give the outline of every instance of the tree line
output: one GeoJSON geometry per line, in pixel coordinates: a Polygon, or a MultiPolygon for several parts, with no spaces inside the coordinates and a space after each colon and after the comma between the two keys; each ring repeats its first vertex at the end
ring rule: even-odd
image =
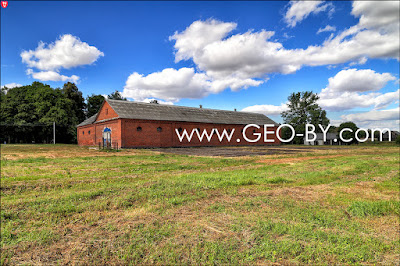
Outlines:
{"type": "MultiPolygon", "coordinates": [[[[0,139],[0,143],[51,143],[53,140],[53,121],[56,125],[56,141],[60,143],[76,143],[77,139],[76,126],[87,118],[97,113],[104,100],[102,95],[93,94],[84,99],[76,84],[69,82],[64,84],[62,88],[54,88],[40,82],[34,82],[30,85],[11,88],[4,87],[1,89],[0,96],[1,111],[0,116],[1,132],[0,139]]],[[[107,97],[111,99],[125,100],[117,90],[107,97]]]]}
{"type": "MultiPolygon", "coordinates": [[[[2,87],[0,96],[1,110],[0,118],[1,130],[0,143],[51,143],[53,140],[53,121],[56,125],[56,141],[59,143],[77,143],[77,138],[76,125],[88,118],[96,114],[104,101],[103,95],[93,94],[84,98],[75,83],[68,82],[64,84],[62,88],[52,88],[48,85],[38,82],[34,82],[30,85],[11,88],[2,87]]],[[[316,128],[316,132],[322,133],[318,125],[319,124],[325,127],[330,123],[325,111],[318,104],[318,95],[310,91],[292,93],[288,98],[288,110],[282,113],[281,115],[285,124],[289,124],[293,126],[296,133],[300,133],[304,136],[306,124],[313,124],[316,128]]],[[[352,122],[344,122],[337,128],[332,126],[328,132],[337,132],[346,127],[353,129],[353,133],[345,132],[345,138],[354,137],[354,132],[359,128],[352,122]]],[[[110,99],[126,100],[117,90],[106,97],[110,99]]],[[[287,128],[283,128],[282,135],[283,139],[288,139],[291,133],[287,128]]],[[[303,137],[295,137],[291,143],[298,144],[303,144],[303,137]]],[[[155,101],[152,103],[159,103],[155,101]]]]}

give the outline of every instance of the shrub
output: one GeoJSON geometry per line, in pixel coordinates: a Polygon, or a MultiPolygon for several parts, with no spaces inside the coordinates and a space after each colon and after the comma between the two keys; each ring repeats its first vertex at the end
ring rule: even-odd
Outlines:
{"type": "Polygon", "coordinates": [[[400,135],[398,136],[397,136],[396,140],[396,144],[400,145],[400,135]]]}

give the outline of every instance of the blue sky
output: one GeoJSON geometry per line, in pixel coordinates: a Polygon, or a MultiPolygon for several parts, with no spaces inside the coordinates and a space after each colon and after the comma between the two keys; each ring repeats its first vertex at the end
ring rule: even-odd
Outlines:
{"type": "Polygon", "coordinates": [[[1,8],[1,85],[13,86],[30,84],[37,79],[54,87],[60,87],[68,80],[75,81],[85,96],[92,94],[108,94],[117,89],[131,100],[144,101],[155,98],[170,104],[193,106],[203,105],[208,108],[261,112],[281,123],[279,113],[284,110],[288,95],[292,92],[311,90],[320,94],[322,107],[328,111],[328,117],[335,123],[352,120],[362,127],[389,127],[397,130],[399,123],[399,91],[399,27],[398,2],[383,3],[367,1],[353,3],[349,1],[331,2],[316,1],[310,2],[210,2],[109,2],[57,2],[39,1],[31,2],[9,1],[8,8],[1,8]],[[323,28],[328,30],[316,33],[323,28]]]}

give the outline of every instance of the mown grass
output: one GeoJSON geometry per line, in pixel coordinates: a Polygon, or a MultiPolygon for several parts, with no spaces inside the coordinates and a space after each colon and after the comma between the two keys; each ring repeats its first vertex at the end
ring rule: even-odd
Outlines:
{"type": "Polygon", "coordinates": [[[363,217],[368,215],[373,216],[381,216],[393,214],[399,215],[400,209],[400,205],[398,201],[377,201],[373,202],[359,201],[355,201],[350,207],[349,205],[348,211],[355,216],[363,217]]]}
{"type": "Polygon", "coordinates": [[[372,263],[395,264],[399,259],[399,147],[392,145],[362,145],[349,148],[336,147],[330,150],[315,148],[305,155],[293,154],[231,158],[201,157],[161,153],[150,150],[123,150],[117,153],[104,153],[70,145],[2,145],[1,176],[1,264],[107,264],[267,264],[271,263],[296,264],[355,264],[372,263]]]}

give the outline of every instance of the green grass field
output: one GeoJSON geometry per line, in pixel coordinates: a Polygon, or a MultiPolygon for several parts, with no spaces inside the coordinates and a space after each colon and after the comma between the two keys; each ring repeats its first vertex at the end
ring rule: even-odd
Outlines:
{"type": "Polygon", "coordinates": [[[119,152],[98,151],[72,145],[1,145],[1,264],[258,264],[332,264],[397,264],[400,258],[399,217],[399,146],[389,145],[363,145],[325,149],[314,147],[306,153],[298,153],[228,158],[191,156],[165,153],[148,150],[123,150],[119,152]]]}

